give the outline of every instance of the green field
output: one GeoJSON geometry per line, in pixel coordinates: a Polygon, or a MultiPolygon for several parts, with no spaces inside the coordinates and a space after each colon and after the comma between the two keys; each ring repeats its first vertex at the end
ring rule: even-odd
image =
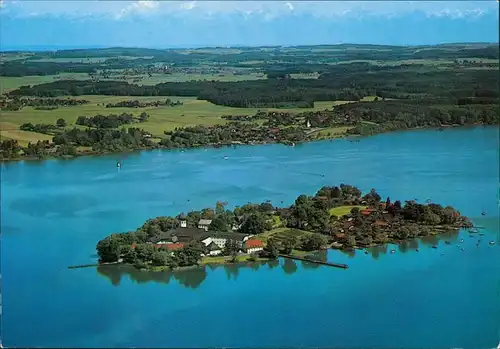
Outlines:
{"type": "Polygon", "coordinates": [[[315,108],[310,109],[304,108],[274,109],[240,108],[221,106],[202,100],[198,100],[193,97],[140,97],[118,96],[80,96],[79,99],[90,100],[89,104],[74,106],[62,107],[52,110],[36,110],[30,106],[18,111],[2,111],[0,118],[0,136],[3,138],[16,139],[24,144],[31,141],[50,139],[53,137],[41,134],[19,131],[19,126],[28,122],[35,124],[55,124],[58,118],[66,119],[69,128],[73,126],[79,116],[93,116],[99,114],[117,114],[125,112],[133,113],[136,115],[142,112],[147,112],[150,116],[148,121],[137,125],[156,137],[162,137],[165,130],[172,130],[178,127],[182,127],[198,125],[214,125],[228,122],[220,117],[224,115],[253,115],[259,110],[298,112],[304,112],[310,110],[320,110],[331,109],[333,102],[315,102],[315,108]],[[169,98],[174,101],[183,101],[183,106],[169,107],[127,108],[105,108],[106,103],[115,103],[119,101],[134,100],[146,101],[163,100],[169,98]]]}
{"type": "Polygon", "coordinates": [[[283,227],[279,228],[273,229],[257,235],[252,238],[258,239],[266,243],[271,237],[281,242],[286,240],[293,236],[298,239],[306,235],[312,234],[313,233],[297,229],[293,229],[283,227]]]}
{"type": "Polygon", "coordinates": [[[3,94],[9,92],[18,88],[21,86],[30,85],[35,85],[45,83],[53,82],[57,80],[62,80],[66,79],[73,80],[84,80],[88,79],[88,74],[84,73],[62,73],[57,75],[34,76],[12,77],[6,77],[4,76],[0,77],[0,94],[3,94]]]}
{"type": "Polygon", "coordinates": [[[221,74],[199,73],[185,74],[187,73],[174,73],[170,74],[152,74],[151,78],[148,75],[132,76],[126,80],[132,82],[134,78],[143,78],[139,81],[135,83],[139,85],[155,85],[159,83],[172,82],[185,82],[195,80],[206,80],[211,81],[213,80],[227,82],[238,81],[253,80],[266,79],[266,75],[259,73],[250,73],[239,75],[240,74],[225,73],[221,74]]]}
{"type": "Polygon", "coordinates": [[[330,209],[329,211],[331,215],[339,217],[342,216],[349,214],[353,208],[365,209],[367,207],[365,206],[341,206],[330,209]]]}
{"type": "MultiPolygon", "coordinates": [[[[235,81],[266,79],[265,75],[261,73],[251,73],[239,75],[230,73],[222,74],[194,74],[174,73],[172,74],[152,74],[151,77],[146,74],[138,75],[126,75],[124,80],[122,79],[123,75],[119,74],[110,76],[109,79],[100,79],[105,81],[110,80],[119,80],[140,85],[155,85],[159,83],[172,82],[185,82],[195,80],[213,80],[230,82],[235,81]],[[141,80],[133,82],[136,79],[141,80]]],[[[0,82],[0,94],[7,93],[24,85],[34,85],[62,80],[66,79],[71,80],[86,80],[90,78],[87,73],[62,73],[57,75],[32,76],[16,77],[1,77],[0,82]]]]}
{"type": "Polygon", "coordinates": [[[320,131],[316,131],[310,134],[312,135],[321,138],[339,137],[340,136],[344,134],[347,130],[351,128],[352,127],[346,126],[341,126],[337,127],[334,127],[321,129],[320,131]]]}

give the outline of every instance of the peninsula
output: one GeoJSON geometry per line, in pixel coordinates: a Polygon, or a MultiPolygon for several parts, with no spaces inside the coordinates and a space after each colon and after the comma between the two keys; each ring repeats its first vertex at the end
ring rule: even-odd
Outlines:
{"type": "Polygon", "coordinates": [[[471,125],[499,125],[498,103],[499,99],[498,44],[469,44],[423,47],[399,46],[353,45],[302,46],[293,48],[239,48],[230,55],[225,48],[159,50],[132,48],[65,50],[45,52],[4,52],[0,62],[2,81],[0,100],[0,160],[32,159],[111,153],[148,149],[180,149],[196,147],[270,143],[298,144],[302,142],[356,135],[364,136],[391,131],[418,128],[436,128],[471,125]],[[102,61],[93,61],[88,57],[101,57],[102,61]]]}
{"type": "Polygon", "coordinates": [[[314,196],[300,195],[290,207],[274,207],[271,203],[249,204],[229,210],[224,202],[217,202],[214,208],[207,208],[172,217],[167,216],[150,219],[134,232],[112,234],[97,243],[96,249],[101,263],[123,263],[132,264],[141,269],[175,268],[214,263],[227,263],[277,258],[281,254],[300,257],[325,248],[351,249],[362,248],[389,243],[398,243],[411,239],[472,227],[472,222],[453,207],[434,203],[420,204],[413,200],[407,201],[403,204],[398,200],[392,202],[388,196],[384,202],[374,188],[364,195],[353,185],[340,184],[340,186],[322,187],[314,196]]]}

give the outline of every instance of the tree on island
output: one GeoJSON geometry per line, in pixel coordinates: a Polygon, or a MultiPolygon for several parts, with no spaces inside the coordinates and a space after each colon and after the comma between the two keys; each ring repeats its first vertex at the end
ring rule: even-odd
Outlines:
{"type": "Polygon", "coordinates": [[[377,193],[375,189],[372,188],[369,193],[364,196],[363,197],[364,200],[371,204],[375,204],[381,201],[381,196],[377,193]]]}
{"type": "Polygon", "coordinates": [[[251,214],[250,216],[246,218],[245,222],[242,225],[239,230],[242,233],[252,235],[256,235],[264,232],[264,231],[266,227],[266,223],[263,216],[260,214],[251,214]]]}
{"type": "Polygon", "coordinates": [[[224,247],[223,254],[232,257],[232,260],[230,261],[234,262],[235,261],[238,254],[239,248],[238,242],[234,239],[228,239],[224,247]]]}
{"type": "Polygon", "coordinates": [[[209,230],[214,231],[220,231],[224,232],[228,230],[228,224],[227,224],[225,219],[221,216],[218,216],[214,218],[209,226],[209,230]]]}
{"type": "Polygon", "coordinates": [[[327,241],[326,237],[324,235],[316,234],[310,234],[302,238],[301,245],[302,249],[306,251],[312,251],[321,249],[326,245],[327,241]]]}
{"type": "Polygon", "coordinates": [[[298,242],[297,238],[295,236],[291,236],[283,242],[283,252],[286,254],[291,254],[293,249],[297,246],[298,242]]]}
{"type": "Polygon", "coordinates": [[[275,259],[278,257],[279,253],[279,245],[277,241],[273,238],[270,238],[267,243],[264,250],[267,254],[269,258],[274,259],[275,259]]]}

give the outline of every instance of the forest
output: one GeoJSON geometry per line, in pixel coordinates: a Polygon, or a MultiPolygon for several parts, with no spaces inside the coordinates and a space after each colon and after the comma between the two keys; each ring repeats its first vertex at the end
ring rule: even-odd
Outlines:
{"type": "Polygon", "coordinates": [[[498,88],[499,76],[488,70],[470,70],[420,71],[414,68],[405,69],[388,67],[381,70],[374,71],[364,65],[357,65],[354,70],[336,68],[321,74],[318,79],[275,79],[231,82],[203,81],[159,83],[153,86],[142,86],[119,81],[90,81],[64,80],[21,88],[10,92],[8,96],[31,96],[46,97],[92,95],[135,96],[191,96],[217,104],[234,107],[272,107],[276,108],[296,106],[301,107],[312,107],[315,101],[332,101],[341,100],[358,101],[365,96],[375,96],[388,99],[423,100],[430,98],[442,103],[456,103],[460,100],[471,101],[475,98],[482,98],[482,103],[488,102],[483,98],[491,98],[490,103],[497,103],[499,95],[498,88]]]}

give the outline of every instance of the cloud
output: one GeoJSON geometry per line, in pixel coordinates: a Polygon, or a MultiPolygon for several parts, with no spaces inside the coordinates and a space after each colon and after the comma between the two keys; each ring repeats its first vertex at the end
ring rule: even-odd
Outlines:
{"type": "Polygon", "coordinates": [[[189,2],[183,2],[180,6],[182,9],[187,10],[191,10],[195,8],[196,6],[196,1],[191,1],[189,2]]]}
{"type": "Polygon", "coordinates": [[[125,7],[115,15],[115,19],[120,19],[130,14],[139,13],[143,13],[141,14],[147,13],[151,11],[153,11],[159,7],[159,3],[157,1],[145,0],[140,0],[138,1],[130,4],[125,7]]]}
{"type": "MultiPolygon", "coordinates": [[[[284,3],[280,1],[158,1],[144,0],[132,2],[122,1],[43,1],[9,1],[9,16],[26,16],[31,13],[36,13],[42,16],[55,16],[78,17],[88,16],[101,17],[118,20],[128,16],[181,16],[202,17],[220,15],[236,15],[266,18],[272,18],[289,15],[292,13],[326,18],[344,17],[348,16],[357,17],[377,16],[392,17],[415,12],[424,14],[429,17],[474,18],[489,12],[498,13],[497,1],[372,1],[290,1],[284,3]]],[[[0,6],[4,9],[7,0],[0,0],[0,6]]]]}

